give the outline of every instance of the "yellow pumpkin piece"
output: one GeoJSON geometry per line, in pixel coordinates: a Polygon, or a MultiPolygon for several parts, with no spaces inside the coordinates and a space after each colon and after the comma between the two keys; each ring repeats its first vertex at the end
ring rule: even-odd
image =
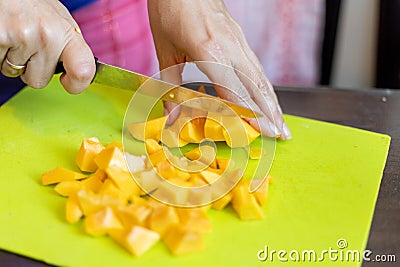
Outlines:
{"type": "Polygon", "coordinates": [[[208,187],[194,187],[188,188],[188,204],[195,206],[203,205],[207,204],[207,205],[212,202],[211,193],[211,192],[208,187]]]}
{"type": "Polygon", "coordinates": [[[255,197],[258,203],[262,206],[266,205],[267,201],[269,184],[271,180],[271,178],[269,175],[263,182],[259,188],[253,194],[255,197]]]}
{"type": "Polygon", "coordinates": [[[111,238],[128,251],[132,254],[136,256],[140,256],[141,255],[151,248],[154,244],[158,242],[161,236],[156,232],[145,228],[140,226],[134,226],[127,231],[114,231],[110,234],[111,238]]]}
{"type": "Polygon", "coordinates": [[[204,238],[202,233],[177,225],[170,228],[166,233],[163,239],[164,242],[170,251],[172,253],[176,255],[181,255],[190,253],[203,251],[205,246],[204,238]]]}
{"type": "Polygon", "coordinates": [[[250,147],[249,152],[249,158],[252,159],[261,159],[264,155],[264,150],[260,149],[261,148],[250,147]]]}
{"type": "Polygon", "coordinates": [[[112,167],[127,170],[127,168],[124,156],[122,152],[119,148],[115,147],[110,147],[101,151],[94,159],[99,169],[106,171],[107,169],[112,167]]]}
{"type": "Polygon", "coordinates": [[[98,176],[93,175],[81,181],[82,184],[84,188],[91,191],[95,193],[98,193],[101,188],[103,184],[103,183],[99,178],[98,176]]]}
{"type": "Polygon", "coordinates": [[[129,196],[123,194],[116,184],[110,179],[106,179],[98,192],[99,195],[106,195],[110,197],[116,198],[120,198],[125,199],[129,197],[129,196]]]}
{"type": "Polygon", "coordinates": [[[163,149],[161,145],[154,139],[146,139],[145,141],[146,151],[150,154],[152,154],[159,151],[163,149]]]}
{"type": "Polygon", "coordinates": [[[112,207],[106,207],[94,213],[92,213],[85,217],[84,223],[85,227],[85,231],[90,235],[95,236],[101,236],[116,230],[122,230],[123,228],[121,223],[114,213],[112,207]]]}
{"type": "Polygon", "coordinates": [[[42,185],[48,185],[58,183],[64,181],[68,181],[79,180],[84,178],[87,177],[86,175],[63,168],[59,167],[56,168],[42,175],[42,185]]]}
{"type": "Polygon", "coordinates": [[[198,91],[202,93],[206,93],[206,91],[204,86],[200,86],[198,89],[198,91]]]}
{"type": "Polygon", "coordinates": [[[106,146],[106,150],[108,148],[115,147],[119,149],[119,150],[123,152],[124,150],[123,144],[121,142],[117,141],[114,141],[112,142],[106,146]]]}
{"type": "Polygon", "coordinates": [[[232,199],[232,195],[229,191],[229,193],[225,195],[221,198],[213,202],[211,205],[212,208],[217,210],[221,210],[225,208],[230,202],[232,199]]]}
{"type": "Polygon", "coordinates": [[[236,117],[231,117],[225,116],[223,118],[223,122],[226,129],[223,130],[223,134],[226,142],[228,146],[233,147],[243,147],[248,145],[254,141],[261,134],[256,130],[248,123],[244,120],[236,117]]]}
{"type": "Polygon", "coordinates": [[[207,182],[208,184],[212,184],[213,183],[221,177],[221,175],[213,171],[207,170],[205,170],[200,172],[203,177],[207,182]]]}
{"type": "Polygon", "coordinates": [[[248,186],[244,183],[240,183],[237,187],[233,189],[232,194],[232,198],[231,202],[233,208],[241,220],[259,220],[264,218],[264,214],[256,199],[254,195],[249,192],[248,186]]]}
{"type": "Polygon", "coordinates": [[[177,185],[185,187],[189,184],[188,181],[186,185],[185,181],[178,180],[172,180],[172,182],[167,182],[159,183],[157,187],[157,191],[154,193],[160,201],[168,203],[174,203],[172,204],[182,205],[187,203],[188,194],[188,190],[184,189],[176,189],[177,185]],[[185,184],[181,184],[181,183],[185,183],[185,184]]]}
{"type": "Polygon", "coordinates": [[[79,202],[76,196],[77,195],[72,195],[70,196],[69,196],[66,202],[66,207],[65,214],[67,222],[71,223],[75,223],[78,222],[83,215],[83,212],[79,204],[79,202]]]}
{"type": "Polygon", "coordinates": [[[168,117],[169,116],[165,116],[158,118],[150,120],[146,122],[139,122],[128,125],[128,130],[134,138],[143,141],[147,139],[153,139],[157,141],[157,142],[161,140],[161,133],[166,121],[168,117]]]}
{"type": "Polygon", "coordinates": [[[202,145],[202,146],[197,147],[194,149],[185,153],[184,156],[189,159],[193,161],[197,160],[213,168],[217,168],[216,155],[216,153],[214,147],[206,145],[202,145]]]}
{"type": "Polygon", "coordinates": [[[171,128],[164,129],[161,134],[161,142],[168,147],[172,148],[181,147],[182,147],[190,143],[184,140],[179,136],[179,132],[170,127],[171,128]]]}
{"type": "Polygon", "coordinates": [[[165,233],[171,226],[179,223],[179,218],[174,208],[170,206],[166,205],[159,205],[153,209],[153,211],[149,217],[148,223],[148,227],[152,230],[155,231],[161,235],[159,236],[163,236],[165,233]]]}
{"type": "Polygon", "coordinates": [[[163,161],[167,160],[167,158],[164,152],[164,150],[160,150],[152,154],[150,154],[148,158],[152,165],[155,166],[159,163],[163,161]]]}
{"type": "Polygon", "coordinates": [[[249,144],[253,142],[256,138],[260,136],[260,132],[253,128],[247,121],[242,118],[243,119],[241,119],[246,131],[249,143],[249,144]]]}
{"type": "Polygon", "coordinates": [[[200,173],[191,173],[190,175],[190,179],[188,181],[193,185],[191,186],[199,187],[205,185],[209,184],[208,183],[203,177],[200,173]]]}
{"type": "Polygon", "coordinates": [[[230,161],[230,159],[220,158],[216,158],[217,166],[218,169],[226,170],[228,168],[230,161]]]}
{"type": "Polygon", "coordinates": [[[108,168],[106,172],[107,172],[109,179],[111,179],[117,186],[124,195],[127,196],[134,194],[135,195],[139,195],[141,192],[141,190],[132,176],[130,172],[116,168],[108,168]]]}
{"type": "Polygon", "coordinates": [[[70,196],[75,194],[84,187],[81,181],[73,180],[75,181],[63,181],[57,184],[54,188],[55,191],[59,194],[63,196],[70,196]]]}
{"type": "Polygon", "coordinates": [[[94,172],[97,168],[97,166],[95,162],[94,163],[94,159],[104,148],[104,147],[100,142],[98,138],[94,137],[86,139],[83,140],[79,151],[77,155],[76,162],[78,166],[81,171],[90,172],[94,172]]]}
{"type": "Polygon", "coordinates": [[[102,209],[107,206],[117,207],[118,206],[123,205],[127,202],[125,200],[111,196],[106,195],[96,194],[90,191],[85,190],[81,190],[77,192],[77,196],[79,203],[80,206],[85,216],[87,216],[92,213],[94,213],[102,209]]]}
{"type": "Polygon", "coordinates": [[[211,222],[208,218],[204,209],[200,208],[196,207],[198,208],[175,208],[178,215],[180,221],[179,225],[188,229],[202,233],[209,233],[212,231],[212,227],[211,222]]]}
{"type": "Polygon", "coordinates": [[[149,216],[152,212],[152,208],[146,205],[138,204],[131,204],[127,206],[121,206],[116,209],[115,212],[117,216],[120,220],[122,224],[126,229],[130,228],[135,225],[144,226],[146,225],[147,220],[149,216]]]}
{"type": "Polygon", "coordinates": [[[159,162],[156,166],[157,171],[159,175],[163,178],[167,180],[171,179],[175,179],[175,178],[187,181],[190,177],[190,174],[186,172],[184,172],[174,167],[168,160],[164,160],[164,161],[159,162]]]}
{"type": "Polygon", "coordinates": [[[96,172],[91,175],[91,177],[97,177],[97,179],[98,179],[102,182],[104,182],[106,180],[107,176],[106,172],[104,170],[98,169],[97,168],[96,172]]]}
{"type": "Polygon", "coordinates": [[[219,175],[221,175],[225,172],[224,171],[223,169],[220,169],[209,167],[204,171],[208,171],[213,172],[219,175]]]}
{"type": "Polygon", "coordinates": [[[220,120],[221,116],[219,115],[214,115],[212,116],[217,118],[213,119],[207,116],[207,118],[204,125],[204,134],[205,138],[208,138],[215,141],[225,141],[225,138],[223,134],[223,128],[221,124],[215,119],[219,118],[220,120]]]}
{"type": "Polygon", "coordinates": [[[201,143],[201,141],[205,138],[204,131],[205,118],[194,118],[196,119],[192,119],[184,125],[180,132],[179,137],[183,140],[190,143],[201,143]]]}

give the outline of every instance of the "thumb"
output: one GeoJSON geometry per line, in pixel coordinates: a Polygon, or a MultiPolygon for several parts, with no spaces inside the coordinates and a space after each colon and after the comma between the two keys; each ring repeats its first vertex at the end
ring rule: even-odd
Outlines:
{"type": "MultiPolygon", "coordinates": [[[[184,66],[184,63],[175,65],[174,61],[167,62],[170,63],[171,64],[165,64],[166,62],[161,62],[161,59],[160,61],[160,65],[162,69],[160,73],[160,78],[164,81],[170,83],[174,85],[181,85],[182,83],[182,74],[184,66]],[[165,66],[169,66],[165,68],[162,67],[165,66]]],[[[179,117],[180,113],[180,108],[177,104],[169,102],[164,102],[164,115],[169,115],[167,122],[166,121],[167,125],[170,125],[179,117]]]]}
{"type": "Polygon", "coordinates": [[[71,41],[67,43],[59,59],[63,62],[65,73],[60,76],[60,81],[63,86],[69,93],[76,94],[81,92],[89,86],[95,74],[96,69],[94,57],[92,52],[89,47],[81,36],[75,36],[71,41]]]}

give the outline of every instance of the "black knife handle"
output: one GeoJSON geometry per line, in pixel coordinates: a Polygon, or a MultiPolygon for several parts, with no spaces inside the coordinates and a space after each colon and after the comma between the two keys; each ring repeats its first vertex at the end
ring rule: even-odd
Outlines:
{"type": "MultiPolygon", "coordinates": [[[[54,74],[66,73],[66,71],[63,65],[63,62],[59,61],[61,62],[58,62],[56,68],[54,72],[54,74]]],[[[96,57],[94,57],[95,62],[96,66],[97,69],[98,58],[96,57]]],[[[92,82],[94,80],[94,76],[93,78],[92,82]]]]}

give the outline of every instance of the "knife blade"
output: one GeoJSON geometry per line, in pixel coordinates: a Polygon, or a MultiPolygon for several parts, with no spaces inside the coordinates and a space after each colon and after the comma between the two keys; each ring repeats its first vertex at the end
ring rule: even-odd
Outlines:
{"type": "MultiPolygon", "coordinates": [[[[92,83],[98,86],[105,87],[108,89],[113,89],[117,88],[137,92],[141,86],[146,86],[138,92],[146,95],[159,98],[165,101],[171,102],[193,108],[199,109],[204,111],[218,113],[222,115],[231,115],[236,113],[238,115],[245,118],[251,118],[262,117],[262,115],[247,108],[226,100],[206,94],[175,85],[153,78],[131,71],[130,71],[101,62],[96,59],[96,73],[92,83]]],[[[61,62],[59,62],[56,69],[55,74],[66,72],[61,62]]]]}

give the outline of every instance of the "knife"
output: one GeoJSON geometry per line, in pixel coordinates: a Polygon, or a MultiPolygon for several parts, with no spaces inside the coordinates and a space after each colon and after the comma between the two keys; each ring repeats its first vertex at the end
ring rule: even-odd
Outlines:
{"type": "MultiPolygon", "coordinates": [[[[262,115],[249,109],[226,100],[179,86],[175,85],[137,73],[100,62],[95,57],[96,65],[96,74],[91,83],[111,89],[118,88],[135,92],[144,84],[146,85],[145,89],[138,92],[150,96],[160,98],[165,101],[183,105],[189,107],[199,109],[204,111],[218,113],[222,115],[228,115],[236,114],[242,117],[251,118],[262,117],[262,115]],[[211,102],[210,100],[217,100],[211,102]]],[[[62,62],[58,62],[55,72],[57,74],[65,72],[62,62]]]]}

